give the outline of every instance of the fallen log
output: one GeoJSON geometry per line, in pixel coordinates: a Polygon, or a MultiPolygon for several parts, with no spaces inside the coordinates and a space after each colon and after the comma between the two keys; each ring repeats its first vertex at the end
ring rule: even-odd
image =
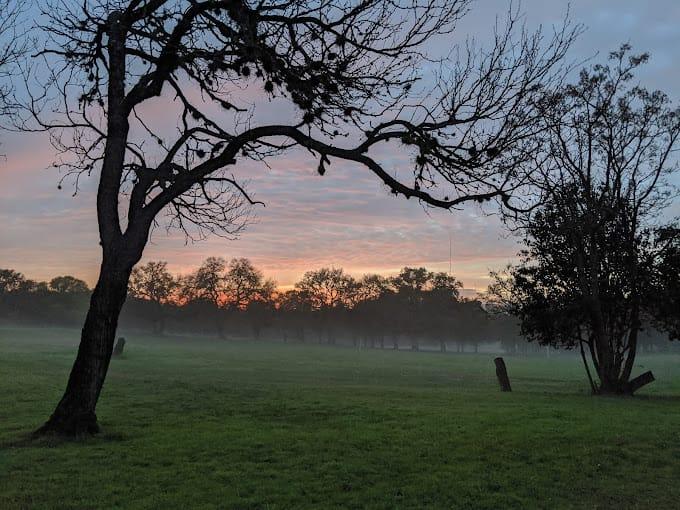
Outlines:
{"type": "Polygon", "coordinates": [[[656,380],[651,371],[647,371],[629,381],[627,385],[627,393],[631,394],[631,395],[642,387],[656,380]]]}

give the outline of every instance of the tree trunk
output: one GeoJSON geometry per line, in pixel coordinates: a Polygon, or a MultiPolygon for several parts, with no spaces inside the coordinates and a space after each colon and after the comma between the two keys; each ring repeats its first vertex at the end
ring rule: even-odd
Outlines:
{"type": "Polygon", "coordinates": [[[156,314],[155,329],[155,333],[159,336],[164,336],[165,332],[165,313],[163,309],[163,305],[160,303],[156,303],[156,314]]]}
{"type": "Polygon", "coordinates": [[[89,308],[81,335],[81,340],[75,362],[71,371],[65,393],[48,421],[38,430],[36,434],[56,433],[60,435],[75,436],[85,434],[93,434],[99,431],[95,409],[108,369],[113,349],[119,316],[127,294],[128,281],[131,269],[120,269],[104,262],[101,267],[99,279],[91,297],[89,308]]]}

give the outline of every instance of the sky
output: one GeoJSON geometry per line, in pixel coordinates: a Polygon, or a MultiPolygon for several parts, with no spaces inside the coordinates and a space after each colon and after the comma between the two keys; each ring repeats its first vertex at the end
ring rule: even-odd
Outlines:
{"type": "MultiPolygon", "coordinates": [[[[295,282],[305,271],[325,266],[343,267],[354,276],[370,272],[393,275],[403,266],[423,266],[443,272],[451,268],[467,289],[483,290],[489,282],[489,272],[510,263],[519,248],[515,239],[505,232],[497,217],[472,206],[452,212],[426,209],[416,202],[391,196],[372,174],[358,166],[335,161],[323,177],[316,173],[318,161],[303,153],[291,153],[277,160],[270,168],[248,168],[249,189],[267,206],[255,208],[256,220],[236,241],[214,237],[202,242],[189,242],[180,234],[156,230],[141,262],[164,259],[174,273],[193,271],[207,256],[246,257],[285,288],[295,282]]],[[[23,272],[27,277],[40,280],[67,273],[95,283],[100,259],[95,211],[96,175],[85,181],[76,197],[68,184],[58,191],[59,172],[50,168],[55,153],[45,136],[37,134],[1,134],[0,141],[0,228],[0,268],[10,268],[23,272]]],[[[651,53],[651,62],[644,68],[643,85],[662,89],[672,97],[680,99],[680,3],[676,0],[575,0],[569,3],[556,0],[524,0],[521,5],[529,28],[559,23],[569,4],[572,19],[587,29],[573,46],[569,59],[601,58],[624,42],[632,44],[635,51],[651,53]]],[[[491,31],[496,15],[504,12],[509,4],[503,0],[476,0],[471,13],[460,22],[456,38],[472,33],[482,43],[491,31]]]]}

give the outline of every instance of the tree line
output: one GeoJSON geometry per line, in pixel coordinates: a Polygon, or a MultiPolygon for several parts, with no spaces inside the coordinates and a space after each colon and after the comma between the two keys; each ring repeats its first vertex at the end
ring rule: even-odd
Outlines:
{"type": "MultiPolygon", "coordinates": [[[[422,267],[405,267],[395,276],[368,274],[355,278],[340,268],[322,268],[306,272],[290,290],[281,290],[246,258],[209,257],[194,272],[174,276],[163,261],[152,261],[134,268],[129,285],[129,296],[121,317],[122,328],[156,335],[177,334],[196,334],[216,337],[225,340],[269,341],[352,346],[358,348],[403,349],[417,351],[424,349],[445,352],[477,352],[483,344],[490,350],[501,350],[510,354],[529,354],[544,351],[538,343],[530,343],[522,336],[519,323],[516,318],[479,300],[460,297],[461,281],[444,272],[434,272],[422,267]]],[[[91,291],[85,282],[72,276],[58,276],[45,283],[31,280],[15,270],[0,269],[0,321],[8,323],[71,327],[79,326],[86,311],[91,291]]],[[[650,352],[668,351],[670,343],[661,335],[653,331],[642,336],[640,349],[650,352]]]]}
{"type": "MultiPolygon", "coordinates": [[[[480,344],[502,341],[506,349],[526,352],[527,348],[518,336],[518,329],[512,319],[488,314],[479,300],[467,300],[460,297],[461,282],[447,273],[430,271],[422,267],[405,267],[393,278],[371,273],[356,279],[340,268],[323,268],[306,272],[290,290],[278,290],[276,284],[246,258],[225,259],[221,257],[209,257],[192,273],[180,275],[171,275],[166,262],[152,261],[135,268],[131,275],[128,300],[122,314],[123,327],[141,329],[159,335],[170,333],[195,333],[216,336],[225,340],[240,338],[277,340],[287,342],[342,344],[365,348],[382,348],[419,350],[425,346],[445,351],[477,350],[480,344]]],[[[87,307],[90,291],[85,282],[71,276],[56,277],[49,282],[35,282],[12,270],[0,270],[0,318],[6,321],[75,326],[81,321],[87,307]]]]}

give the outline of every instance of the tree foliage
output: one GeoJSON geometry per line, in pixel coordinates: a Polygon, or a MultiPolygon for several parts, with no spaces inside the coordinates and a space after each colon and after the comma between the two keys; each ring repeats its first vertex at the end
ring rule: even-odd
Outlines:
{"type": "Polygon", "coordinates": [[[594,392],[626,394],[637,350],[639,331],[651,317],[664,318],[658,324],[668,329],[677,319],[680,309],[669,307],[678,278],[673,251],[678,241],[677,229],[663,225],[663,212],[674,196],[669,176],[678,169],[671,156],[680,134],[680,116],[666,95],[658,91],[649,91],[633,82],[635,72],[649,57],[632,55],[626,45],[611,54],[608,66],[599,64],[581,72],[578,82],[546,96],[541,103],[546,130],[544,151],[536,156],[541,171],[534,174],[535,204],[528,213],[512,218],[526,246],[520,263],[498,277],[492,291],[521,322],[524,335],[543,344],[580,348],[589,374],[586,350],[600,382],[591,381],[594,392]],[[666,232],[665,241],[660,241],[660,232],[666,232]]]}

